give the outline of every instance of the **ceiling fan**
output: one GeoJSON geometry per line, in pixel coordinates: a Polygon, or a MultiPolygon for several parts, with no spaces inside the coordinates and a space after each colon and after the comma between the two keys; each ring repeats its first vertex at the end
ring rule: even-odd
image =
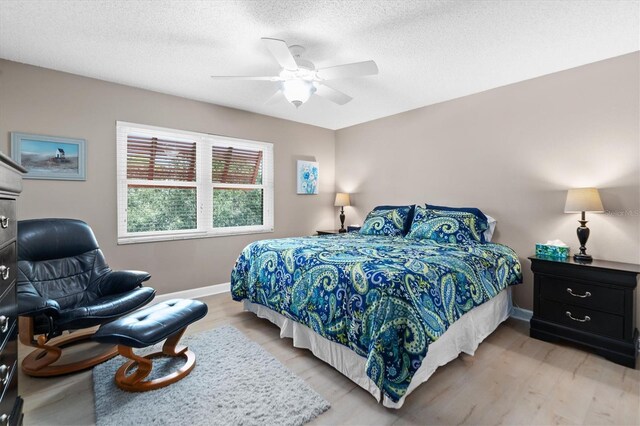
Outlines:
{"type": "Polygon", "coordinates": [[[372,60],[317,69],[313,63],[300,57],[306,49],[298,45],[287,46],[286,41],[270,38],[261,38],[282,69],[277,76],[211,76],[215,79],[226,79],[270,81],[280,83],[279,90],[265,103],[270,104],[278,101],[283,96],[292,104],[298,107],[304,103],[314,94],[327,99],[339,105],[345,104],[352,100],[350,96],[328,85],[326,81],[336,79],[347,78],[378,74],[377,64],[372,60]]]}

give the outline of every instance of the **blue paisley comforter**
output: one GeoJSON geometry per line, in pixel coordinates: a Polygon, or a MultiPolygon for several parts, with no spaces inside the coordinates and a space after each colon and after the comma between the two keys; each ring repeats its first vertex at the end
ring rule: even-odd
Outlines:
{"type": "Polygon", "coordinates": [[[265,306],[312,329],[323,337],[346,346],[366,358],[366,373],[382,392],[395,402],[402,398],[427,353],[430,344],[436,340],[462,315],[493,297],[508,286],[522,282],[521,267],[514,251],[503,245],[490,243],[442,244],[429,240],[416,240],[399,237],[361,235],[356,232],[338,235],[265,240],[252,243],[242,251],[231,274],[232,298],[238,301],[245,299],[265,306]]]}

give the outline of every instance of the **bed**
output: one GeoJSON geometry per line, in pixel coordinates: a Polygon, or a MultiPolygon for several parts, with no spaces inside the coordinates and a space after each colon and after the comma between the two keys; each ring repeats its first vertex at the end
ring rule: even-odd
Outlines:
{"type": "Polygon", "coordinates": [[[368,391],[387,407],[400,408],[409,393],[428,378],[435,370],[463,352],[473,354],[479,343],[508,316],[511,305],[507,287],[522,282],[521,267],[514,251],[503,245],[486,242],[451,243],[426,239],[414,239],[399,235],[368,235],[352,232],[347,234],[265,240],[252,243],[242,251],[231,274],[232,299],[244,302],[245,308],[281,327],[281,336],[293,338],[295,346],[307,348],[368,391]]]}

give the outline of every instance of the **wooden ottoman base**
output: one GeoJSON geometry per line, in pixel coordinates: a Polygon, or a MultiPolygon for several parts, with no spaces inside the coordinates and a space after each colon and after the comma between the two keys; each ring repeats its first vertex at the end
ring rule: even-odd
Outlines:
{"type": "Polygon", "coordinates": [[[88,330],[75,332],[56,337],[48,341],[45,335],[34,336],[33,318],[20,316],[19,321],[19,333],[21,344],[37,348],[27,355],[22,362],[22,369],[25,374],[35,377],[49,377],[63,375],[80,371],[91,368],[118,355],[115,345],[107,346],[100,353],[88,358],[62,364],[54,364],[62,357],[63,349],[76,344],[84,343],[92,338],[94,331],[88,330]]]}
{"type": "Polygon", "coordinates": [[[143,392],[158,389],[167,386],[180,380],[188,375],[195,366],[195,354],[185,346],[178,346],[179,341],[187,327],[170,336],[165,342],[161,351],[150,354],[143,357],[135,354],[130,346],[118,345],[118,351],[121,356],[131,359],[120,367],[116,373],[115,377],[115,381],[118,387],[126,391],[133,392],[143,392]],[[180,357],[185,358],[185,364],[176,371],[163,377],[152,380],[144,380],[150,373],[152,369],[152,359],[160,357],[180,357]],[[132,369],[138,367],[132,374],[127,375],[132,369]]]}
{"type": "Polygon", "coordinates": [[[146,308],[101,326],[94,336],[94,340],[103,343],[118,344],[117,352],[129,360],[117,370],[115,377],[116,385],[123,390],[133,392],[142,392],[162,388],[180,380],[189,374],[195,366],[195,355],[184,346],[178,344],[188,325],[204,317],[208,310],[207,305],[197,300],[181,299],[172,299],[146,308]],[[151,380],[147,380],[153,366],[153,359],[158,357],[185,358],[185,363],[174,372],[163,377],[151,380]],[[161,351],[145,356],[136,355],[132,348],[145,348],[157,344],[165,340],[161,351]]]}

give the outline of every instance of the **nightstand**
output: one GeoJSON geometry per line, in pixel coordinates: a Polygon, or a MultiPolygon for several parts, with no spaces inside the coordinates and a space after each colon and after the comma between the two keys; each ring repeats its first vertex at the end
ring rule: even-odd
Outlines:
{"type": "Polygon", "coordinates": [[[338,234],[340,233],[339,230],[335,229],[337,230],[326,230],[316,231],[317,233],[317,235],[325,235],[338,234]]]}
{"type": "Polygon", "coordinates": [[[562,340],[579,344],[587,347],[613,362],[633,368],[636,366],[638,331],[635,327],[635,291],[640,273],[640,265],[598,260],[587,263],[576,262],[572,257],[563,260],[551,259],[533,256],[528,258],[532,261],[531,268],[534,274],[534,312],[530,324],[530,336],[536,338],[552,342],[562,340]]]}

